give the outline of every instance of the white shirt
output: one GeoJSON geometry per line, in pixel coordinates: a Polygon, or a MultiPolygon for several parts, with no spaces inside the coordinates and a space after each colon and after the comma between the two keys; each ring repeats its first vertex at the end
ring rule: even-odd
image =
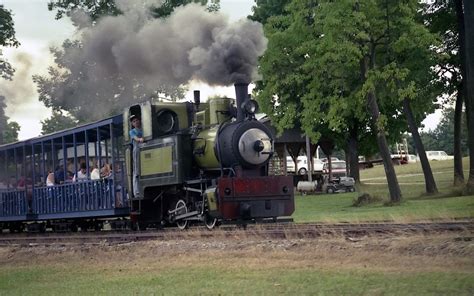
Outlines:
{"type": "Polygon", "coordinates": [[[86,181],[88,179],[87,174],[88,173],[82,173],[82,171],[80,170],[74,175],[73,180],[73,182],[80,181],[86,181]]]}
{"type": "Polygon", "coordinates": [[[54,174],[52,173],[48,174],[48,175],[46,179],[46,186],[50,187],[51,186],[55,186],[54,178],[54,174]]]}
{"type": "Polygon", "coordinates": [[[91,173],[91,180],[100,180],[100,172],[98,168],[94,168],[92,172],[91,173]]]}

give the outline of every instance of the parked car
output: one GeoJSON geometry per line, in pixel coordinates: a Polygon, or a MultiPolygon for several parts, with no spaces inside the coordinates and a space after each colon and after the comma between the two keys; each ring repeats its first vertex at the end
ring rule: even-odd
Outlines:
{"type": "Polygon", "coordinates": [[[454,158],[454,157],[449,155],[444,151],[426,151],[426,153],[428,160],[450,160],[454,158]]]}
{"type": "MultiPolygon", "coordinates": [[[[309,170],[307,162],[307,156],[298,156],[297,161],[298,175],[303,175],[307,174],[308,170],[309,170]]],[[[313,172],[322,172],[324,163],[319,159],[317,158],[313,158],[313,172]]],[[[287,171],[290,172],[295,172],[295,164],[290,156],[287,156],[287,171]]]]}
{"type": "MultiPolygon", "coordinates": [[[[331,160],[332,162],[337,161],[342,161],[336,157],[331,157],[331,160]]],[[[324,163],[325,163],[329,160],[326,158],[321,158],[320,160],[324,163]]]]}
{"type": "MultiPolygon", "coordinates": [[[[333,177],[343,177],[347,175],[346,170],[346,162],[344,161],[338,160],[340,161],[332,161],[331,164],[332,173],[333,177]]],[[[328,174],[329,172],[329,163],[325,163],[323,167],[323,172],[324,174],[328,174]]]]}

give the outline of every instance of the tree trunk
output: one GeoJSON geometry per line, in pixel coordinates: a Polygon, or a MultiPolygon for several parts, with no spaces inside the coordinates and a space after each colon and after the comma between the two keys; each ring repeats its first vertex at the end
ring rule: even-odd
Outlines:
{"type": "MultiPolygon", "coordinates": [[[[398,182],[393,165],[387,141],[385,135],[385,130],[380,124],[379,120],[380,118],[380,112],[374,89],[368,91],[367,102],[369,108],[376,134],[376,138],[377,142],[384,166],[386,177],[388,184],[390,196],[390,201],[393,203],[397,203],[401,201],[402,197],[401,191],[398,182]]],[[[367,74],[369,67],[369,63],[371,68],[375,68],[375,45],[371,44],[370,56],[366,56],[360,60],[361,73],[361,77],[363,80],[367,79],[367,74]]]]}
{"type": "Polygon", "coordinates": [[[454,186],[459,186],[465,183],[464,177],[462,159],[461,139],[462,127],[462,108],[463,104],[462,85],[458,90],[456,102],[455,106],[454,123],[454,186]]]}
{"type": "Polygon", "coordinates": [[[348,149],[349,151],[349,176],[354,178],[355,181],[359,186],[360,182],[360,176],[358,160],[358,124],[355,122],[349,129],[348,149]]]}
{"type": "Polygon", "coordinates": [[[438,193],[438,191],[432,172],[429,162],[427,158],[424,146],[421,140],[415,120],[413,114],[409,100],[406,97],[403,101],[403,107],[408,123],[410,131],[412,135],[414,141],[415,147],[419,155],[420,160],[425,180],[425,189],[428,194],[433,194],[438,193]]]}
{"type": "Polygon", "coordinates": [[[379,124],[380,111],[376,99],[375,93],[372,89],[368,94],[368,104],[372,118],[374,127],[376,128],[377,135],[376,137],[383,163],[388,184],[390,194],[390,198],[391,202],[397,203],[401,201],[402,196],[401,192],[395,172],[390,153],[387,141],[385,135],[385,131],[379,124]]]}
{"type": "Polygon", "coordinates": [[[464,184],[464,177],[462,159],[461,141],[462,125],[462,109],[464,98],[466,94],[466,87],[465,80],[466,76],[465,59],[465,38],[464,15],[463,11],[462,0],[454,0],[459,38],[458,37],[459,46],[461,81],[457,91],[457,97],[455,106],[454,125],[454,186],[458,186],[464,184]]]}
{"type": "Polygon", "coordinates": [[[464,0],[464,13],[465,35],[465,57],[466,77],[465,81],[466,89],[466,95],[465,99],[467,108],[466,113],[469,118],[468,121],[468,143],[470,158],[469,176],[466,188],[468,194],[474,194],[474,117],[474,45],[474,1],[470,0],[464,0]]]}

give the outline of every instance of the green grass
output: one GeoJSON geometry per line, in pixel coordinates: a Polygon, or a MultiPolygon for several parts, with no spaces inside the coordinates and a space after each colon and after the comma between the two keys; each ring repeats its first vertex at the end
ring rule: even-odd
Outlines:
{"type": "Polygon", "coordinates": [[[138,273],[134,270],[101,269],[96,267],[87,268],[75,266],[63,267],[42,267],[0,268],[0,295],[7,295],[250,295],[402,295],[472,295],[474,291],[474,275],[466,273],[416,272],[380,272],[342,269],[338,271],[331,271],[318,268],[290,268],[283,271],[279,268],[215,268],[211,265],[206,264],[198,268],[194,266],[186,267],[142,270],[138,273]]]}
{"type": "Polygon", "coordinates": [[[389,221],[404,222],[419,221],[437,219],[449,219],[470,217],[474,217],[474,198],[471,196],[465,196],[446,198],[411,200],[407,200],[396,206],[387,206],[382,202],[360,207],[352,207],[353,200],[357,197],[357,193],[348,193],[346,194],[299,196],[296,197],[296,210],[293,216],[295,222],[353,222],[376,221],[389,221]]]}
{"type": "MultiPolygon", "coordinates": [[[[361,171],[362,184],[358,192],[364,192],[380,198],[383,201],[360,207],[352,207],[353,201],[360,193],[312,195],[304,196],[296,195],[296,209],[293,217],[296,222],[353,222],[376,221],[389,221],[406,222],[436,219],[474,218],[474,196],[461,196],[462,188],[453,188],[453,161],[437,161],[430,162],[440,194],[430,196],[425,195],[425,186],[420,163],[399,166],[395,167],[403,198],[402,204],[394,206],[386,206],[389,194],[383,166],[377,166],[373,168],[361,171]]],[[[468,158],[463,159],[464,168],[468,167],[468,158]]]]}

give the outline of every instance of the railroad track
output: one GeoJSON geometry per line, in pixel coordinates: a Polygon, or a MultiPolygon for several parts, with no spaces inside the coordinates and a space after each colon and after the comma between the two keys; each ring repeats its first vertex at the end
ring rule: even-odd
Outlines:
{"type": "Polygon", "coordinates": [[[326,236],[343,236],[347,238],[356,238],[364,236],[389,236],[453,232],[464,233],[471,236],[474,232],[474,221],[467,221],[463,222],[405,223],[407,224],[395,223],[340,224],[291,223],[250,225],[244,227],[225,225],[211,231],[203,227],[193,227],[184,231],[180,231],[173,228],[139,231],[112,231],[69,233],[26,233],[14,234],[4,233],[0,234],[0,246],[30,246],[60,244],[116,244],[155,240],[171,240],[190,239],[228,238],[247,239],[255,238],[266,239],[289,239],[314,238],[326,236]]]}

